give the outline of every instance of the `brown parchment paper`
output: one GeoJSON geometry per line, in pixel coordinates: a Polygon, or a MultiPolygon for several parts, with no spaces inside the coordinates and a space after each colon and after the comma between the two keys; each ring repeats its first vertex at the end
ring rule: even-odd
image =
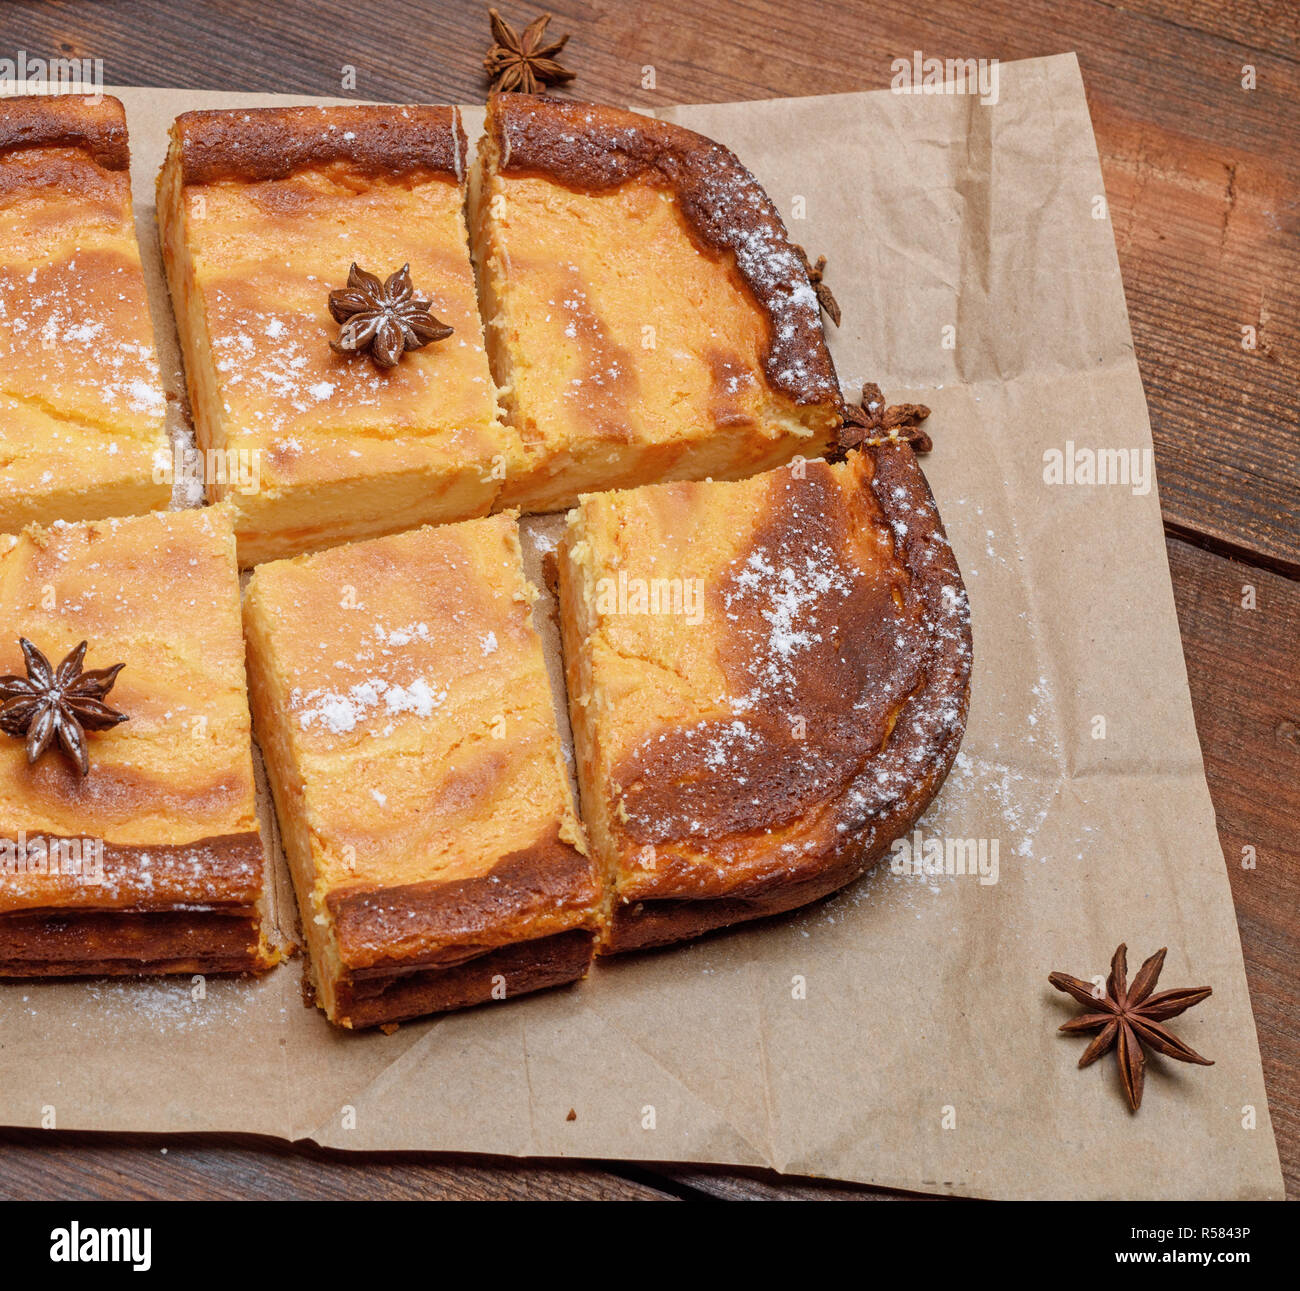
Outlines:
{"type": "MultiPolygon", "coordinates": [[[[603,963],[579,986],[406,1026],[392,1035],[338,1033],[300,1002],[297,962],[260,981],[96,981],[0,985],[0,1122],[98,1130],[255,1132],[347,1149],[399,1149],[736,1163],[926,1191],[993,1197],[1251,1198],[1283,1195],[1231,898],[1194,728],[1155,489],[1044,483],[1045,449],[1150,449],[1151,437],[1078,62],[1069,55],[1002,66],[995,106],[968,95],[878,93],[668,109],[661,114],[729,144],[764,183],[808,252],[827,255],[844,322],[830,340],[846,388],[874,378],[892,399],[929,403],[935,451],[923,461],[967,582],[973,609],[975,661],[969,728],[956,768],[921,824],[925,837],[997,840],[998,879],[892,874],[888,865],[816,908],[655,955],[603,963]],[[1127,1113],[1111,1058],[1078,1072],[1083,1042],[1055,1032],[1077,1008],[1047,985],[1049,970],[1101,975],[1117,942],[1128,941],[1131,964],[1167,944],[1166,985],[1212,984],[1213,998],[1172,1025],[1217,1065],[1201,1069],[1151,1058],[1141,1113],[1127,1113]]],[[[306,101],[266,95],[135,89],[116,91],[128,106],[138,218],[170,389],[182,390],[153,221],[153,184],[171,117],[188,108],[306,101]]],[[[280,870],[279,908],[292,928],[292,899],[280,870]]]]}

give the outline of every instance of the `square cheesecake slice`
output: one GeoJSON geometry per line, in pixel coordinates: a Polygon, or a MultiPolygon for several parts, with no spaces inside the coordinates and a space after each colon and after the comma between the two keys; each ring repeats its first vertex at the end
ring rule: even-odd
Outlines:
{"type": "Polygon", "coordinates": [[[513,436],[502,426],[484,346],[463,213],[465,140],[457,111],[448,106],[355,106],[188,112],[177,119],[157,190],[163,254],[178,321],[199,447],[220,455],[209,469],[209,498],[233,501],[242,565],[417,526],[487,514],[509,469],[513,436]],[[415,297],[426,301],[452,336],[405,353],[394,367],[383,369],[365,354],[339,354],[330,348],[340,329],[328,306],[331,291],[345,288],[353,262],[384,280],[408,264],[415,297]]]}
{"type": "Polygon", "coordinates": [[[765,191],[730,151],[689,130],[625,111],[537,96],[506,94],[492,97],[471,185],[472,230],[492,367],[508,417],[522,437],[525,458],[507,481],[500,505],[543,512],[572,506],[581,492],[677,479],[738,478],[777,466],[797,455],[816,458],[831,444],[843,405],[805,264],[765,191]]]}
{"type": "Polygon", "coordinates": [[[923,810],[949,771],[965,727],[971,654],[966,594],[924,478],[906,444],[854,451],[843,463],[798,463],[740,482],[681,482],[588,496],[570,514],[558,557],[561,616],[583,817],[613,896],[606,951],[623,951],[675,941],[721,926],[794,908],[834,890],[868,869],[923,810]]]}
{"type": "Polygon", "coordinates": [[[266,858],[257,819],[233,528],[224,507],[29,529],[0,539],[0,673],[26,681],[29,672],[16,638],[28,639],[55,667],[85,639],[87,671],[124,665],[103,702],[128,720],[85,734],[89,768],[85,776],[57,742],[32,764],[24,741],[7,727],[0,737],[0,976],[33,977],[102,974],[261,972],[281,958],[267,912],[266,858]]]}
{"type": "Polygon", "coordinates": [[[588,968],[601,913],[601,892],[574,809],[541,642],[532,620],[533,589],[524,576],[515,518],[504,515],[381,538],[258,567],[246,591],[245,622],[256,733],[267,762],[300,906],[316,1002],[333,1022],[348,1027],[371,1026],[508,997],[581,978],[588,968]]]}
{"type": "Polygon", "coordinates": [[[37,96],[0,99],[0,533],[15,532],[28,524],[142,513],[167,506],[172,488],[165,482],[169,440],[164,421],[165,407],[132,211],[127,130],[122,104],[112,97],[37,96]]]}

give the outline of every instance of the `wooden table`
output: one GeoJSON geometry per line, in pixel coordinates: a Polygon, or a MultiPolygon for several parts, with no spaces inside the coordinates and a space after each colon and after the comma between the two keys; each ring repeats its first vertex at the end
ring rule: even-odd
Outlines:
{"type": "MultiPolygon", "coordinates": [[[[919,17],[911,0],[833,2],[642,0],[604,4],[556,3],[553,31],[573,33],[565,61],[581,73],[574,92],[600,101],[653,105],[884,88],[894,56],[1022,58],[1076,50],[1081,61],[1108,190],[1136,346],[1153,424],[1161,497],[1191,692],[1239,922],[1273,1119],[1290,1196],[1300,1195],[1300,1072],[1295,980],[1300,946],[1300,434],[1297,405],[1300,334],[1300,9],[1289,0],[1128,0],[1122,10],[1103,0],[931,0],[919,17]],[[641,90],[642,65],[655,66],[656,90],[641,90]],[[1256,868],[1241,867],[1244,847],[1255,848],[1256,868]],[[1242,608],[1245,585],[1255,588],[1255,609],[1242,608]],[[1243,88],[1244,65],[1254,67],[1255,89],[1243,88]]],[[[108,83],[339,95],[344,65],[356,68],[355,97],[397,101],[482,102],[480,62],[488,44],[485,6],[449,0],[421,0],[370,10],[342,0],[176,0],[67,3],[7,3],[0,12],[0,56],[102,57],[108,83]]],[[[346,1155],[240,1138],[64,1135],[27,1131],[0,1135],[0,1195],[35,1198],[634,1198],[889,1196],[883,1192],[708,1168],[515,1163],[440,1155],[346,1155]]],[[[522,26],[538,10],[501,0],[504,16],[522,26]]]]}

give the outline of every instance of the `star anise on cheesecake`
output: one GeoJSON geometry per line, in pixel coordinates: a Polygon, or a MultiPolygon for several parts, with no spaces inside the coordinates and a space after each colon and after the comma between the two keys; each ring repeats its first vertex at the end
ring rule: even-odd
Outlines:
{"type": "Polygon", "coordinates": [[[841,322],[841,310],[831,289],[824,279],[827,257],[820,255],[815,263],[811,262],[804,248],[794,243],[794,248],[802,260],[811,285],[820,307],[838,328],[841,322]]]}
{"type": "Polygon", "coordinates": [[[1213,1065],[1165,1028],[1162,1024],[1212,995],[1211,987],[1178,988],[1152,994],[1166,957],[1166,948],[1162,948],[1142,964],[1130,987],[1127,983],[1126,944],[1121,944],[1114,954],[1104,996],[1098,994],[1093,984],[1060,972],[1051,973],[1048,980],[1053,987],[1074,997],[1090,1011],[1063,1024],[1058,1030],[1072,1034],[1093,1031],[1098,1032],[1077,1063],[1081,1069],[1115,1048],[1122,1081],[1131,1110],[1137,1111],[1142,1101],[1145,1064],[1143,1045],[1179,1061],[1202,1065],[1213,1065]]]}
{"type": "Polygon", "coordinates": [[[393,368],[405,353],[451,336],[454,330],[431,314],[431,302],[415,298],[408,264],[384,280],[352,263],[346,287],[330,291],[328,304],[332,317],[342,325],[338,338],[331,342],[331,348],[340,353],[350,355],[368,352],[380,368],[393,368]]]}
{"type": "Polygon", "coordinates": [[[57,742],[85,777],[90,769],[85,731],[108,729],[128,719],[127,715],[111,708],[102,702],[112,688],[123,663],[99,670],[82,670],[88,642],[83,641],[55,668],[37,647],[24,638],[19,640],[27,671],[26,678],[10,675],[0,676],[0,730],[12,736],[26,739],[28,762],[33,765],[52,744],[57,742]]]}
{"type": "Polygon", "coordinates": [[[848,450],[866,445],[874,446],[889,442],[908,442],[916,454],[927,453],[932,449],[932,440],[919,424],[931,414],[926,405],[912,404],[886,405],[883,394],[876,383],[864,384],[860,405],[846,404],[843,423],[838,434],[838,452],[830,455],[832,459],[843,456],[848,450]]]}
{"type": "Polygon", "coordinates": [[[549,44],[544,44],[546,28],[552,16],[549,12],[533,20],[520,35],[494,8],[488,11],[494,43],[484,60],[484,69],[490,78],[492,91],[537,94],[546,85],[561,84],[575,79],[576,73],[563,67],[556,59],[569,39],[568,34],[549,44]]]}

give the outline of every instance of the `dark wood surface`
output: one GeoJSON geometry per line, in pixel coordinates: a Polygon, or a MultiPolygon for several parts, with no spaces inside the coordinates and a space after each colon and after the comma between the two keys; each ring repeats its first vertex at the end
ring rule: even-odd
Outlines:
{"type": "MultiPolygon", "coordinates": [[[[1295,981],[1300,948],[1300,356],[1300,5],[1291,0],[1050,0],[834,2],[639,0],[633,3],[555,3],[553,31],[573,33],[566,61],[581,73],[573,92],[597,100],[655,105],[883,88],[894,56],[1023,58],[1075,50],[1080,58],[1107,186],[1137,353],[1149,403],[1172,572],[1196,718],[1233,891],[1288,1196],[1300,1195],[1300,1058],[1295,981]],[[655,66],[656,90],[640,89],[643,64],[655,66]],[[1242,608],[1243,585],[1256,587],[1257,609],[1242,608]],[[1242,869],[1243,847],[1256,848],[1256,868],[1242,869]],[[1244,66],[1255,68],[1256,88],[1242,88],[1244,66]]],[[[419,0],[380,13],[342,0],[190,0],[180,3],[70,1],[0,5],[0,55],[102,57],[109,83],[340,95],[343,66],[356,68],[355,96],[391,100],[482,101],[487,6],[419,0]]],[[[699,1168],[503,1162],[451,1156],[351,1156],[248,1139],[70,1135],[0,1132],[0,1197],[176,1197],[885,1198],[882,1192],[756,1173],[699,1168]]],[[[506,0],[497,5],[509,20],[524,23],[540,10],[506,0]]]]}

